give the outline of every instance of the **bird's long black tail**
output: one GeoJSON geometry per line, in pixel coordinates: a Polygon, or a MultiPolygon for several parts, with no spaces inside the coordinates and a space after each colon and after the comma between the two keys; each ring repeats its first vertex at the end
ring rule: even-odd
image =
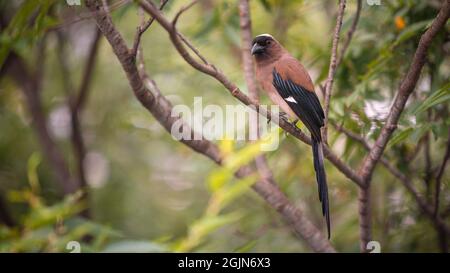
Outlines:
{"type": "Polygon", "coordinates": [[[328,239],[330,239],[330,217],[329,208],[328,191],[326,175],[324,167],[324,161],[323,148],[321,140],[315,140],[313,137],[312,143],[314,166],[316,175],[316,179],[318,184],[319,194],[319,198],[321,202],[322,206],[322,212],[326,219],[327,228],[328,234],[328,239]]]}

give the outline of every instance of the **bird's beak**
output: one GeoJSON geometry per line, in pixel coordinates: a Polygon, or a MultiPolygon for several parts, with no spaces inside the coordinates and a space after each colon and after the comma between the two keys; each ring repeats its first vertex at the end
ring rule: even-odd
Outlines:
{"type": "Polygon", "coordinates": [[[255,43],[252,48],[251,50],[251,54],[253,55],[261,53],[264,51],[264,47],[260,45],[257,43],[255,43]]]}

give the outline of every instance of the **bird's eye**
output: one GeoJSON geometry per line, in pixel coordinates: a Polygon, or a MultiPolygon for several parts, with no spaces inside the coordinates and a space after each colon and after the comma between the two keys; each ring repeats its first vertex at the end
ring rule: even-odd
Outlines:
{"type": "Polygon", "coordinates": [[[271,41],[269,40],[265,43],[268,45],[272,44],[271,43],[271,41]]]}

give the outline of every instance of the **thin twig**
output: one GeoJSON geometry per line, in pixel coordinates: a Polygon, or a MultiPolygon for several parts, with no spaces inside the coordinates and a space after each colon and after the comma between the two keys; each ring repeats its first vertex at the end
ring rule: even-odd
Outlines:
{"type": "MultiPolygon", "coordinates": [[[[206,59],[207,58],[203,57],[193,44],[183,35],[175,30],[182,41],[199,57],[205,65],[210,65],[206,59]]],[[[174,18],[172,22],[174,29],[180,16],[186,11],[196,4],[198,1],[199,0],[195,0],[190,3],[190,4],[186,6],[181,8],[177,13],[174,18]]],[[[213,66],[212,67],[215,69],[213,66]]]]}
{"type": "MultiPolygon", "coordinates": [[[[91,43],[88,56],[83,70],[83,74],[78,92],[76,94],[70,95],[71,121],[72,135],[71,135],[73,151],[76,161],[78,177],[80,185],[83,189],[83,198],[89,200],[88,189],[85,166],[86,149],[81,126],[81,119],[82,111],[86,103],[89,91],[92,81],[93,72],[97,58],[99,45],[101,37],[100,31],[96,27],[93,39],[91,43]],[[77,96],[74,99],[73,96],[77,96]]],[[[85,209],[82,214],[89,219],[91,217],[89,209],[85,209]]]]}
{"type": "Polygon", "coordinates": [[[423,150],[424,154],[425,168],[423,180],[425,185],[426,191],[426,197],[429,202],[431,199],[431,182],[433,175],[433,170],[430,147],[430,134],[431,133],[427,132],[424,137],[424,148],[423,150]]]}
{"type": "Polygon", "coordinates": [[[344,13],[346,4],[346,0],[339,0],[339,6],[333,38],[331,54],[329,67],[327,80],[325,84],[325,94],[324,101],[325,107],[324,111],[325,117],[324,126],[322,130],[323,139],[326,144],[327,142],[327,137],[328,119],[332,87],[337,66],[337,56],[338,46],[344,13]]]}
{"type": "Polygon", "coordinates": [[[444,174],[447,163],[450,157],[450,128],[448,131],[449,137],[448,137],[446,150],[444,156],[436,178],[434,202],[434,213],[435,217],[438,217],[439,203],[441,184],[442,178],[444,174]]]}
{"type": "MultiPolygon", "coordinates": [[[[134,39],[133,47],[131,51],[132,56],[136,56],[137,54],[138,49],[140,45],[141,38],[144,32],[146,32],[149,27],[151,26],[154,21],[154,17],[150,17],[147,21],[143,22],[141,22],[140,26],[137,27],[137,30],[134,39]]],[[[159,8],[159,10],[162,10],[168,2],[170,0],[163,0],[159,8]]]]}
{"type": "MultiPolygon", "coordinates": [[[[400,170],[390,163],[388,159],[382,156],[380,159],[381,164],[395,177],[396,177],[411,194],[414,198],[419,207],[425,214],[434,224],[437,228],[443,230],[450,235],[450,229],[446,223],[442,220],[443,216],[437,218],[433,212],[433,208],[420,194],[415,188],[410,178],[403,174],[400,170]]],[[[349,130],[339,125],[331,123],[334,126],[336,130],[343,133],[348,137],[356,141],[362,145],[367,151],[371,151],[371,146],[368,142],[364,137],[349,130]]]]}
{"type": "Polygon", "coordinates": [[[101,33],[96,27],[93,39],[91,43],[89,52],[86,63],[83,70],[83,74],[80,85],[75,102],[74,108],[79,112],[84,108],[92,81],[93,71],[95,67],[95,63],[97,58],[98,52],[101,37],[101,33]]]}
{"type": "MultiPolygon", "coordinates": [[[[71,175],[66,161],[51,135],[47,126],[48,122],[43,107],[40,95],[41,85],[37,83],[42,81],[35,78],[36,74],[31,73],[21,58],[13,53],[12,52],[9,58],[8,72],[20,87],[24,94],[25,100],[29,113],[33,120],[32,124],[34,128],[43,153],[48,161],[56,180],[63,190],[64,194],[74,193],[79,187],[78,182],[71,175]]],[[[40,71],[38,74],[42,76],[44,72],[40,71]]],[[[38,68],[43,70],[43,66],[38,68]]]]}
{"type": "MultiPolygon", "coordinates": [[[[69,27],[70,26],[86,20],[91,20],[92,18],[92,13],[90,12],[80,12],[82,13],[76,15],[74,19],[66,20],[61,23],[53,25],[47,29],[50,31],[56,30],[69,27]]],[[[118,9],[123,7],[132,2],[131,0],[120,0],[116,2],[115,2],[108,6],[110,11],[114,11],[118,9]]],[[[101,11],[105,13],[107,12],[103,11],[101,11]]]]}
{"type": "Polygon", "coordinates": [[[338,59],[336,63],[336,67],[338,67],[342,61],[352,39],[354,33],[355,33],[357,25],[359,20],[362,7],[362,0],[358,0],[357,3],[357,9],[355,13],[355,16],[352,22],[352,24],[348,32],[347,33],[347,38],[342,47],[341,48],[338,59]]]}

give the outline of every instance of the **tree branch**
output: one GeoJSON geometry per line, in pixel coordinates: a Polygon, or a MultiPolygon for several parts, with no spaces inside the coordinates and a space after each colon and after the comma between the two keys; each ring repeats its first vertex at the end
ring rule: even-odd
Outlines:
{"type": "MultiPolygon", "coordinates": [[[[146,21],[141,23],[141,25],[137,27],[137,30],[135,35],[133,47],[131,53],[132,55],[136,56],[140,45],[141,38],[144,32],[151,26],[154,21],[154,19],[155,18],[151,17],[146,21]]],[[[163,0],[159,8],[159,10],[162,10],[168,2],[170,0],[163,0]]]]}
{"type": "Polygon", "coordinates": [[[331,54],[329,67],[327,80],[325,85],[324,110],[325,117],[324,126],[322,131],[323,138],[325,143],[327,143],[327,137],[328,119],[332,87],[337,66],[337,56],[338,46],[343,17],[345,9],[346,4],[346,0],[339,0],[339,6],[333,38],[331,54]]]}
{"type": "MultiPolygon", "coordinates": [[[[408,190],[415,200],[419,207],[425,214],[433,223],[435,227],[439,230],[443,230],[450,235],[450,229],[443,219],[437,215],[437,218],[433,212],[433,208],[419,193],[415,188],[412,183],[411,179],[404,174],[397,168],[390,163],[388,159],[382,156],[380,159],[381,164],[395,177],[402,183],[404,187],[408,190]]],[[[342,126],[331,123],[337,131],[344,133],[348,137],[358,142],[368,151],[372,148],[365,138],[353,132],[348,130],[342,126]]]]}
{"type": "MultiPolygon", "coordinates": [[[[380,159],[387,144],[397,126],[398,121],[402,112],[411,93],[413,92],[420,75],[423,66],[425,62],[427,51],[433,39],[446,23],[450,12],[450,1],[444,1],[439,13],[432,23],[430,28],[422,35],[411,64],[407,73],[402,81],[393,104],[388,115],[386,123],[383,127],[375,143],[368,154],[363,161],[359,173],[363,180],[365,186],[361,188],[360,196],[365,197],[370,196],[370,188],[371,180],[375,167],[380,159]]],[[[370,240],[371,229],[370,228],[370,205],[369,198],[360,198],[360,209],[361,239],[361,247],[370,240]]],[[[360,249],[365,250],[365,247],[360,249]]]]}
{"type": "Polygon", "coordinates": [[[421,37],[416,51],[409,69],[407,73],[402,81],[394,102],[390,110],[386,123],[383,127],[379,136],[370,152],[364,160],[360,172],[366,184],[370,180],[374,169],[396,127],[401,114],[410,95],[413,92],[420,75],[423,66],[425,62],[427,51],[433,39],[444,26],[449,16],[450,9],[450,5],[449,1],[443,1],[442,7],[430,27],[421,37]]]}
{"type": "MultiPolygon", "coordinates": [[[[62,188],[64,193],[67,194],[74,193],[79,187],[79,183],[70,174],[68,166],[64,158],[50,134],[47,125],[47,119],[43,109],[40,95],[41,85],[40,86],[41,79],[37,79],[35,74],[30,73],[23,60],[12,52],[8,58],[10,63],[6,65],[11,76],[20,87],[24,94],[28,110],[33,120],[33,125],[42,149],[43,154],[47,159],[57,182],[62,188]]],[[[42,75],[42,71],[37,74],[42,75]]],[[[42,70],[43,66],[38,67],[42,70]]]]}
{"type": "MultiPolygon", "coordinates": [[[[116,29],[113,24],[110,17],[102,12],[103,8],[98,0],[87,0],[86,3],[92,12],[99,28],[106,37],[118,59],[127,77],[131,87],[137,98],[146,109],[149,110],[162,126],[170,133],[173,124],[181,119],[181,117],[172,117],[171,113],[172,107],[171,103],[163,96],[155,96],[146,86],[140,77],[138,70],[133,61],[134,57],[129,51],[121,35],[116,29]]],[[[314,251],[321,252],[334,252],[334,249],[326,238],[321,233],[303,214],[301,210],[293,206],[282,192],[274,185],[266,181],[260,180],[252,188],[261,196],[287,220],[292,225],[294,229],[308,244],[314,251]]],[[[202,138],[201,140],[179,140],[195,151],[204,155],[211,159],[219,165],[222,163],[222,156],[217,146],[211,142],[202,138]]],[[[236,174],[237,177],[242,177],[253,172],[250,167],[242,167],[236,174]]],[[[193,131],[184,123],[185,128],[193,131]]]]}
{"type": "MultiPolygon", "coordinates": [[[[69,101],[71,112],[71,128],[72,132],[71,137],[72,147],[76,163],[77,173],[80,184],[83,190],[83,198],[87,200],[89,198],[88,191],[88,185],[86,177],[85,166],[86,148],[83,137],[81,125],[81,115],[87,100],[88,93],[91,85],[92,77],[96,61],[101,35],[100,31],[96,28],[84,69],[84,71],[79,90],[77,94],[71,95],[69,101]]],[[[90,218],[90,211],[88,208],[82,212],[84,216],[90,218]]]]}
{"type": "Polygon", "coordinates": [[[336,67],[338,67],[342,61],[352,39],[353,35],[356,30],[357,25],[359,20],[362,7],[362,0],[358,0],[357,3],[357,9],[355,13],[355,16],[352,22],[352,24],[348,32],[347,33],[347,38],[340,51],[339,56],[336,63],[336,67]]]}
{"type": "Polygon", "coordinates": [[[437,175],[436,178],[435,190],[434,207],[434,213],[435,217],[438,217],[439,203],[441,184],[442,178],[448,161],[450,157],[450,128],[448,131],[449,136],[448,137],[446,149],[442,162],[437,175]]]}

